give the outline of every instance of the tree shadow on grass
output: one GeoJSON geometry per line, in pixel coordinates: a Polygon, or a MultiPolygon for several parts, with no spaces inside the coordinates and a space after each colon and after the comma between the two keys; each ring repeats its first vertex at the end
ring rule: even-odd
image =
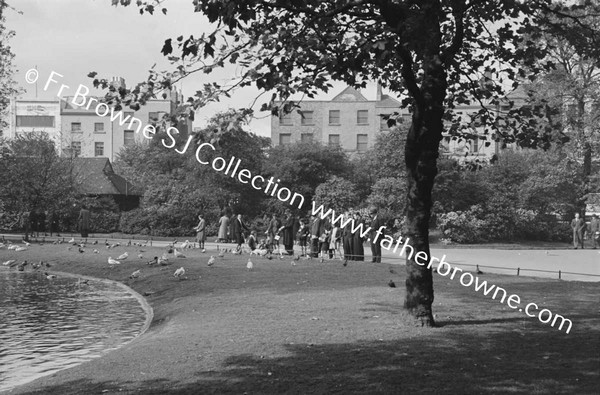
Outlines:
{"type": "Polygon", "coordinates": [[[258,355],[242,354],[228,357],[218,371],[200,371],[183,382],[164,380],[151,380],[140,382],[96,382],[92,379],[73,381],[58,386],[46,387],[30,394],[109,394],[113,393],[174,394],[306,394],[379,394],[430,393],[551,393],[555,394],[596,393],[600,383],[600,357],[597,351],[600,346],[600,331],[597,325],[592,330],[568,334],[549,328],[527,324],[527,328],[487,328],[469,330],[441,329],[427,330],[427,336],[417,336],[389,341],[364,341],[336,344],[288,344],[284,346],[288,355],[275,358],[264,358],[258,355]]]}

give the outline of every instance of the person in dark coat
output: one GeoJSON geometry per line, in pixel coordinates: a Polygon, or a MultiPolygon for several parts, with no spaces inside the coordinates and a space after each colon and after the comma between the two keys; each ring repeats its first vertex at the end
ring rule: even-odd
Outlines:
{"type": "MultiPolygon", "coordinates": [[[[343,229],[342,234],[343,232],[343,239],[344,259],[349,260],[354,260],[353,249],[354,239],[353,235],[351,231],[352,226],[350,221],[343,229]]],[[[346,217],[350,215],[349,213],[344,214],[346,217]]]]}
{"type": "Polygon", "coordinates": [[[313,215],[312,219],[313,218],[311,226],[311,256],[316,258],[319,254],[319,238],[323,234],[322,227],[322,220],[317,216],[313,215]]]}
{"type": "Polygon", "coordinates": [[[377,263],[381,263],[381,241],[384,237],[385,233],[385,229],[382,229],[381,233],[378,236],[377,232],[384,224],[383,220],[378,216],[377,208],[373,207],[370,209],[370,213],[373,217],[370,228],[371,228],[370,233],[371,246],[372,258],[372,262],[377,263]]]}
{"type": "Polygon", "coordinates": [[[89,231],[90,227],[90,212],[84,204],[81,209],[79,214],[78,221],[79,229],[83,238],[87,238],[88,236],[89,231]]]}
{"type": "Polygon", "coordinates": [[[29,240],[29,235],[31,231],[31,221],[30,216],[31,218],[31,213],[30,211],[26,211],[22,214],[21,219],[21,224],[24,231],[24,240],[27,241],[29,240]]]}
{"type": "Polygon", "coordinates": [[[283,224],[280,229],[282,233],[283,237],[283,244],[286,251],[288,255],[293,255],[294,235],[293,231],[294,223],[295,219],[289,210],[285,213],[285,219],[283,224]]]}
{"type": "Polygon", "coordinates": [[[236,216],[238,217],[233,219],[232,223],[232,227],[233,237],[238,246],[237,248],[241,250],[241,246],[245,241],[243,233],[244,230],[248,231],[248,227],[243,223],[241,213],[236,216]]]}
{"type": "Polygon", "coordinates": [[[362,216],[358,211],[354,215],[354,222],[355,226],[354,228],[358,230],[353,234],[353,249],[352,249],[355,262],[356,261],[365,261],[364,252],[364,241],[361,235],[365,225],[362,216]],[[360,223],[364,226],[359,227],[360,223]]]}
{"type": "Polygon", "coordinates": [[[274,251],[279,249],[279,240],[275,238],[279,235],[279,231],[281,224],[279,220],[277,219],[277,215],[273,213],[272,218],[268,224],[267,230],[266,232],[268,240],[269,246],[270,251],[274,251]]]}
{"type": "Polygon", "coordinates": [[[300,217],[301,216],[297,215],[295,217],[294,215],[293,233],[294,241],[298,241],[298,232],[300,228],[300,217]]]}

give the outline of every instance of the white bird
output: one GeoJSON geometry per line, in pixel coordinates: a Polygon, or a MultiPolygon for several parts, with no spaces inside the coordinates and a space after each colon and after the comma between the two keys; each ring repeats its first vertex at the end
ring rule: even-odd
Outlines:
{"type": "Polygon", "coordinates": [[[173,275],[174,277],[178,277],[180,280],[182,277],[185,273],[185,269],[182,267],[181,267],[175,271],[173,275]]]}
{"type": "Polygon", "coordinates": [[[182,249],[188,248],[190,245],[190,244],[189,240],[187,240],[179,247],[182,249]]]}
{"type": "Polygon", "coordinates": [[[142,256],[144,255],[140,253],[139,255],[138,253],[138,258],[141,259],[145,258],[142,256]]]}
{"type": "Polygon", "coordinates": [[[14,250],[18,252],[22,251],[26,251],[28,249],[25,247],[21,247],[19,246],[14,249],[14,250]]]}
{"type": "Polygon", "coordinates": [[[186,256],[182,253],[176,249],[174,249],[174,256],[180,258],[186,258],[186,256]]]}
{"type": "Polygon", "coordinates": [[[70,241],[69,239],[69,243],[75,243],[75,240],[73,236],[70,241]]]}
{"type": "Polygon", "coordinates": [[[213,266],[216,260],[214,257],[214,256],[211,255],[207,263],[207,264],[209,267],[213,266]]]}
{"type": "Polygon", "coordinates": [[[139,277],[141,273],[142,272],[138,269],[139,270],[134,271],[130,276],[131,279],[135,279],[139,277]]]}
{"type": "Polygon", "coordinates": [[[117,265],[121,263],[117,260],[116,260],[109,256],[108,259],[109,266],[110,265],[117,265]]]}
{"type": "Polygon", "coordinates": [[[19,245],[14,244],[12,244],[8,246],[8,250],[14,250],[19,247],[17,246],[19,245]]]}
{"type": "Polygon", "coordinates": [[[98,254],[99,254],[99,252],[96,248],[95,250],[94,248],[93,253],[98,254]]]}
{"type": "Polygon", "coordinates": [[[222,249],[220,252],[219,250],[218,256],[220,257],[224,257],[224,252],[222,249]]]}
{"type": "Polygon", "coordinates": [[[168,261],[169,259],[168,255],[166,254],[168,253],[163,253],[162,258],[161,256],[162,260],[168,261]]]}
{"type": "Polygon", "coordinates": [[[128,258],[128,252],[126,252],[117,257],[117,260],[124,260],[128,258]]]}
{"type": "Polygon", "coordinates": [[[25,244],[25,246],[30,246],[30,243],[24,240],[23,239],[23,244],[25,244]]]}
{"type": "Polygon", "coordinates": [[[206,249],[203,248],[201,252],[204,253],[206,252],[206,249]]]}
{"type": "Polygon", "coordinates": [[[53,274],[49,274],[46,272],[44,272],[44,274],[46,277],[46,278],[50,280],[58,278],[57,277],[57,276],[53,274]]]}
{"type": "Polygon", "coordinates": [[[14,260],[8,260],[2,263],[3,266],[9,266],[13,263],[17,261],[13,259],[14,260]]]}
{"type": "Polygon", "coordinates": [[[251,260],[249,259],[246,266],[247,268],[247,270],[252,271],[253,269],[253,264],[251,260]]]}

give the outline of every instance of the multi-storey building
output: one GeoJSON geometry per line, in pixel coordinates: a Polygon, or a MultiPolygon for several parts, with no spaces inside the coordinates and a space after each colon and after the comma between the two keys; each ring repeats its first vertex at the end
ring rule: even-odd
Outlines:
{"type": "MultiPolygon", "coordinates": [[[[378,86],[376,100],[367,100],[359,91],[349,86],[330,101],[302,101],[299,108],[289,113],[282,113],[271,118],[271,140],[273,145],[285,145],[300,141],[316,141],[326,144],[340,146],[346,151],[361,153],[372,147],[375,142],[376,134],[389,129],[383,115],[389,115],[393,113],[402,113],[399,102],[390,96],[382,94],[381,87],[378,86]]],[[[410,116],[405,110],[403,116],[410,116]]]]}
{"type": "MultiPolygon", "coordinates": [[[[47,132],[55,142],[61,154],[82,157],[104,157],[114,161],[121,148],[136,143],[147,141],[142,132],[144,127],[161,119],[163,115],[174,113],[182,99],[178,92],[173,91],[168,99],[160,100],[150,100],[136,112],[125,107],[122,111],[122,116],[111,116],[110,112],[104,116],[99,116],[96,107],[98,98],[89,98],[86,103],[80,103],[81,99],[76,100],[72,97],[64,97],[59,101],[13,100],[9,114],[10,129],[7,138],[15,137],[17,133],[34,132],[47,132]],[[134,117],[136,122],[130,122],[134,117]]],[[[189,122],[180,122],[177,127],[180,133],[187,134],[191,132],[191,121],[189,122]]],[[[124,81],[120,78],[114,78],[113,83],[124,87],[124,81]]]]}
{"type": "Polygon", "coordinates": [[[45,132],[58,145],[60,143],[61,129],[62,127],[60,109],[60,101],[56,100],[12,100],[8,112],[8,128],[7,133],[3,133],[3,137],[10,139],[16,137],[17,133],[45,132]]]}

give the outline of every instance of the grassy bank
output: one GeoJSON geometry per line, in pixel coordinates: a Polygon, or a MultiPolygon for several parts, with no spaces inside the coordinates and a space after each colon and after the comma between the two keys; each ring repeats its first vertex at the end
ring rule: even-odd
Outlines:
{"type": "Polygon", "coordinates": [[[571,319],[574,326],[568,335],[461,285],[455,280],[436,276],[434,310],[439,328],[416,328],[402,311],[404,273],[403,266],[352,262],[345,266],[339,261],[300,260],[293,265],[290,258],[269,260],[253,257],[254,271],[246,271],[247,256],[224,255],[211,269],[205,264],[214,251],[185,250],[186,259],[171,258],[171,266],[148,266],[145,262],[165,249],[143,247],[143,259],[137,258],[140,247],[119,247],[107,250],[104,245],[97,246],[99,254],[92,253],[93,245],[80,254],[73,246],[33,244],[26,252],[0,250],[0,261],[14,258],[50,262],[50,269],[121,281],[145,296],[156,313],[150,330],[132,343],[101,358],[32,382],[13,391],[19,394],[141,393],[146,394],[261,393],[484,393],[595,393],[600,385],[600,319],[597,306],[600,294],[597,283],[566,282],[485,274],[480,277],[521,297],[571,319]],[[126,251],[130,257],[112,269],[107,262],[108,255],[115,257],[126,251]],[[182,265],[186,271],[186,279],[179,281],[171,275],[182,265]],[[130,279],[129,275],[138,268],[142,271],[139,279],[130,279]],[[399,286],[391,289],[387,284],[391,279],[399,286]]]}

